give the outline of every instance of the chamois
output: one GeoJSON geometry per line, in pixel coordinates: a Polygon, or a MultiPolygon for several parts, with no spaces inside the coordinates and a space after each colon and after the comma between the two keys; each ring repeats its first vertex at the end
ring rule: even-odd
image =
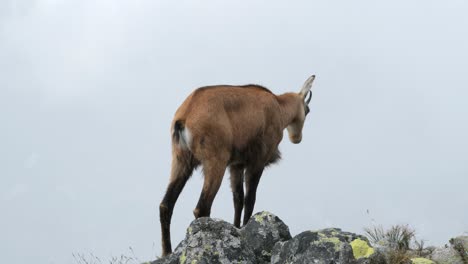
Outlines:
{"type": "Polygon", "coordinates": [[[204,173],[204,182],[197,206],[193,211],[195,218],[210,216],[211,206],[220,186],[227,167],[229,167],[234,206],[234,225],[239,228],[242,211],[245,205],[243,225],[247,223],[252,214],[256,197],[256,190],[265,167],[278,161],[280,157],[278,146],[283,136],[283,130],[287,129],[290,141],[296,144],[301,142],[304,123],[306,116],[309,112],[309,103],[312,95],[310,90],[316,75],[312,75],[305,82],[299,93],[290,92],[280,95],[276,95],[266,88],[258,85],[233,86],[225,85],[209,86],[196,89],[182,104],[178,109],[171,125],[172,141],[172,158],[171,173],[167,190],[159,208],[162,238],[162,256],[172,253],[170,234],[170,224],[174,206],[181,192],[194,169],[201,165],[204,173]],[[245,197],[243,185],[244,181],[246,190],[245,197]]]}

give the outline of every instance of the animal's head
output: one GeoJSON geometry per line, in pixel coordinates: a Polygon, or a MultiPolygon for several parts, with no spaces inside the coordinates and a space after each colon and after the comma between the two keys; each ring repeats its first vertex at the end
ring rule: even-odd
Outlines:
{"type": "Polygon", "coordinates": [[[294,110],[294,116],[293,121],[289,124],[287,128],[289,136],[290,141],[295,144],[300,143],[302,139],[302,131],[306,117],[310,111],[309,104],[312,97],[311,87],[313,82],[315,78],[315,75],[313,75],[307,79],[304,84],[299,93],[293,95],[296,102],[294,110]]]}

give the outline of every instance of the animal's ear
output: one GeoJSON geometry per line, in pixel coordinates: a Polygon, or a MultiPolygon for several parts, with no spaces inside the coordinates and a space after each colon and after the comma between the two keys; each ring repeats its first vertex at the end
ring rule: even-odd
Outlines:
{"type": "Polygon", "coordinates": [[[312,75],[306,80],[302,88],[299,93],[302,97],[303,99],[305,98],[307,94],[310,90],[312,86],[312,84],[315,78],[315,75],[312,75]]]}

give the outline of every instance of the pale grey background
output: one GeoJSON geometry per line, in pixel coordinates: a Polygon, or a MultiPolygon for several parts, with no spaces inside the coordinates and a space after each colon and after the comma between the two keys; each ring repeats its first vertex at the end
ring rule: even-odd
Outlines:
{"type": "MultiPolygon", "coordinates": [[[[373,1],[219,1],[129,1],[1,0],[0,7],[0,245],[1,263],[72,263],[72,252],[92,252],[104,259],[127,252],[130,245],[142,261],[160,254],[158,206],[166,186],[170,163],[170,122],[177,107],[194,88],[202,85],[260,83],[279,93],[297,90],[311,73],[317,74],[310,114],[305,127],[303,144],[293,145],[286,140],[282,143],[283,161],[266,172],[260,184],[256,211],[268,210],[280,216],[290,227],[293,235],[304,230],[334,226],[356,232],[373,223],[385,225],[409,223],[428,244],[442,245],[452,236],[468,231],[468,104],[468,3],[463,0],[431,1],[373,1]]],[[[188,184],[175,209],[172,228],[174,245],[182,239],[199,195],[202,179],[198,171],[188,184]]],[[[215,201],[212,216],[232,221],[233,213],[229,183],[225,180],[215,201]]]]}

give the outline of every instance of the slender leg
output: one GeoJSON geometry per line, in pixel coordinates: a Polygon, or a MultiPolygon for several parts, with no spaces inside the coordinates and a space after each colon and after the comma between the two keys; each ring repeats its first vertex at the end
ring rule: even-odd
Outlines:
{"type": "Polygon", "coordinates": [[[241,216],[244,204],[244,190],[243,186],[244,174],[244,167],[242,166],[236,165],[238,166],[232,166],[230,167],[231,187],[233,194],[233,199],[235,212],[234,217],[234,225],[238,228],[240,228],[240,224],[241,216]]]}
{"type": "Polygon", "coordinates": [[[173,211],[174,206],[179,196],[187,181],[190,177],[194,169],[195,165],[192,161],[191,154],[186,153],[183,155],[173,155],[171,174],[170,181],[167,188],[165,195],[160,205],[160,218],[162,238],[162,255],[164,256],[168,255],[172,252],[170,234],[170,229],[171,219],[173,211]]]}
{"type": "Polygon", "coordinates": [[[260,167],[262,168],[254,169],[250,169],[248,168],[246,172],[246,178],[245,182],[246,186],[245,205],[244,216],[243,221],[243,225],[246,225],[252,215],[256,198],[256,193],[257,187],[264,169],[264,167],[260,167]]]}
{"type": "Polygon", "coordinates": [[[211,207],[214,199],[218,191],[222,181],[226,168],[227,163],[227,159],[220,157],[215,158],[203,161],[204,183],[202,191],[197,205],[194,210],[194,214],[195,218],[204,217],[209,217],[211,212],[211,207]]]}

